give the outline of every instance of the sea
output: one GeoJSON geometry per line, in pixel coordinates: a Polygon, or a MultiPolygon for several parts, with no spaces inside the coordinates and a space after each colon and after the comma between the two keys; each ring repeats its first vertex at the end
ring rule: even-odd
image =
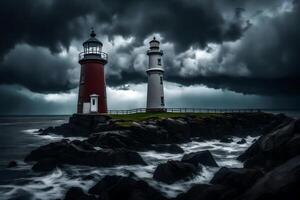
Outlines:
{"type": "MultiPolygon", "coordinates": [[[[81,166],[72,166],[66,165],[62,168],[57,168],[51,172],[45,173],[36,173],[31,170],[32,163],[25,163],[24,159],[33,149],[51,142],[58,141],[65,138],[63,136],[55,135],[48,135],[42,136],[38,134],[38,129],[59,125],[68,121],[69,116],[0,116],[0,200],[46,200],[63,199],[67,189],[73,186],[77,186],[82,187],[86,191],[100,180],[106,175],[117,175],[126,176],[133,173],[139,178],[145,181],[168,197],[174,197],[183,192],[187,191],[193,184],[200,183],[208,183],[215,173],[222,167],[242,167],[242,164],[236,158],[250,146],[257,138],[248,136],[245,144],[240,145],[236,143],[242,138],[234,137],[232,143],[223,143],[218,140],[213,140],[198,142],[195,141],[179,145],[184,149],[185,153],[195,152],[203,150],[209,150],[213,155],[216,161],[220,167],[210,167],[203,166],[203,170],[198,173],[194,178],[187,180],[179,181],[171,185],[160,183],[153,180],[153,173],[158,164],[163,163],[169,160],[180,160],[183,154],[158,153],[154,151],[142,152],[138,152],[149,165],[145,166],[136,165],[132,166],[122,166],[106,168],[81,166]],[[14,160],[18,163],[18,167],[8,168],[7,166],[9,162],[14,160]],[[88,180],[87,177],[94,177],[88,180]]],[[[300,117],[300,112],[287,111],[283,113],[294,118],[300,117]]],[[[85,138],[71,137],[70,140],[82,140],[85,138]]]]}

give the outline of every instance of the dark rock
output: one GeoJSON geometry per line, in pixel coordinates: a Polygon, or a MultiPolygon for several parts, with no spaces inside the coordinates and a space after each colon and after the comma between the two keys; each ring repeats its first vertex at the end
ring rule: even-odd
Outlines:
{"type": "Polygon", "coordinates": [[[288,157],[292,157],[291,158],[295,156],[300,155],[300,134],[296,134],[298,135],[295,135],[288,141],[286,145],[286,149],[288,157]]]}
{"type": "Polygon", "coordinates": [[[164,197],[160,192],[155,189],[151,187],[145,182],[140,180],[136,180],[128,177],[114,176],[105,176],[104,178],[89,190],[90,195],[91,194],[97,195],[99,196],[101,200],[137,200],[165,200],[168,199],[164,197]]]}
{"type": "Polygon", "coordinates": [[[105,131],[107,132],[103,132],[94,134],[90,137],[89,136],[88,142],[94,145],[94,146],[98,146],[104,148],[122,148],[131,149],[142,150],[144,146],[143,144],[135,140],[134,138],[130,137],[130,131],[105,131]]]}
{"type": "Polygon", "coordinates": [[[295,133],[295,120],[294,120],[284,126],[280,126],[280,128],[270,133],[265,135],[260,138],[241,155],[240,155],[238,159],[244,161],[244,166],[248,168],[260,168],[268,171],[279,165],[283,163],[294,156],[299,155],[299,150],[298,146],[299,142],[299,139],[295,133]]]}
{"type": "Polygon", "coordinates": [[[180,146],[173,144],[169,145],[165,145],[161,144],[162,145],[154,145],[153,144],[152,149],[158,152],[165,152],[173,154],[177,154],[184,153],[184,151],[180,146]]]}
{"type": "Polygon", "coordinates": [[[214,159],[210,151],[206,150],[204,151],[196,152],[184,155],[181,161],[183,162],[190,163],[196,166],[200,163],[201,164],[214,167],[218,167],[218,165],[214,159]]]}
{"type": "Polygon", "coordinates": [[[179,141],[186,142],[190,141],[190,128],[189,124],[185,121],[178,119],[167,118],[160,121],[158,121],[158,125],[165,129],[171,137],[169,137],[170,143],[179,141]]]}
{"type": "Polygon", "coordinates": [[[50,134],[52,133],[67,136],[87,136],[92,133],[108,130],[112,130],[114,128],[113,127],[110,122],[111,118],[107,115],[90,115],[74,114],[69,118],[69,122],[56,127],[50,127],[43,130],[41,130],[41,134],[46,135],[46,134],[50,134]]]}
{"type": "Polygon", "coordinates": [[[174,199],[177,200],[231,200],[235,198],[238,194],[233,188],[227,186],[221,185],[212,185],[202,184],[199,184],[195,185],[185,193],[179,195],[174,199]]]}
{"type": "MultiPolygon", "coordinates": [[[[30,200],[34,199],[34,195],[35,196],[32,192],[30,192],[24,189],[18,188],[16,188],[14,192],[10,197],[9,200],[30,200]]],[[[4,196],[2,195],[1,195],[2,197],[4,196]]]]}
{"type": "Polygon", "coordinates": [[[54,170],[57,166],[58,164],[56,160],[52,158],[47,158],[40,160],[35,164],[33,165],[32,170],[36,172],[45,172],[54,170]]]}
{"type": "Polygon", "coordinates": [[[166,163],[162,164],[158,165],[158,166],[154,172],[153,178],[158,181],[165,182],[163,183],[171,184],[179,180],[187,178],[192,176],[195,174],[197,169],[193,164],[181,162],[179,161],[169,161],[166,163]]]}
{"type": "Polygon", "coordinates": [[[236,143],[238,144],[245,144],[247,141],[243,138],[236,143]]]}
{"type": "Polygon", "coordinates": [[[253,169],[237,168],[230,168],[222,167],[214,176],[211,181],[212,184],[218,184],[232,187],[239,190],[239,191],[243,191],[247,189],[255,183],[259,178],[263,176],[263,174],[261,171],[253,169]]]}
{"type": "Polygon", "coordinates": [[[227,136],[223,136],[220,140],[220,142],[225,143],[229,143],[233,142],[233,139],[227,136]]]}
{"type": "Polygon", "coordinates": [[[299,134],[300,132],[300,118],[296,120],[295,125],[295,132],[299,134]]]}
{"type": "Polygon", "coordinates": [[[269,172],[265,176],[260,179],[247,191],[238,199],[243,200],[282,200],[286,199],[293,200],[298,200],[300,196],[300,192],[299,188],[300,182],[300,156],[297,156],[269,172]]]}
{"type": "Polygon", "coordinates": [[[17,167],[18,165],[19,164],[15,161],[10,161],[7,166],[9,168],[17,167]]]}
{"type": "Polygon", "coordinates": [[[56,160],[58,164],[66,164],[85,165],[94,166],[109,167],[117,165],[132,165],[139,164],[144,165],[146,164],[139,154],[136,152],[123,149],[117,149],[93,150],[87,150],[83,149],[80,145],[76,145],[68,140],[61,140],[63,141],[51,143],[47,145],[39,147],[38,149],[32,151],[25,159],[26,162],[31,161],[39,161],[45,159],[51,158],[56,160]]]}
{"type": "Polygon", "coordinates": [[[67,192],[65,196],[64,200],[96,200],[96,198],[90,195],[85,194],[83,190],[81,188],[77,187],[71,187],[67,192]]]}

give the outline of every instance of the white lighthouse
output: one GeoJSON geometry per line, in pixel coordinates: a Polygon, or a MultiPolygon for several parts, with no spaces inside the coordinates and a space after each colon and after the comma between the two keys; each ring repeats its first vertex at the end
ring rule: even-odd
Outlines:
{"type": "Polygon", "coordinates": [[[163,55],[163,51],[159,49],[160,42],[154,37],[150,42],[150,49],[146,52],[149,57],[149,66],[147,70],[146,70],[148,77],[147,103],[147,112],[160,112],[165,111],[164,107],[165,105],[163,79],[164,70],[163,67],[163,61],[162,57],[163,55]]]}

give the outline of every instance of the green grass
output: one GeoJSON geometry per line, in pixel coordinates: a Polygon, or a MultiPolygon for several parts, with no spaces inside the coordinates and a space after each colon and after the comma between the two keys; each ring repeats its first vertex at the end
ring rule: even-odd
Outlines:
{"type": "Polygon", "coordinates": [[[128,123],[131,122],[136,121],[136,122],[149,120],[154,119],[176,118],[180,117],[184,117],[188,115],[193,115],[197,117],[198,118],[208,117],[219,116],[223,114],[207,113],[175,113],[161,112],[156,112],[154,113],[142,113],[128,114],[124,114],[120,115],[114,114],[108,115],[110,116],[114,119],[126,120],[124,121],[128,124],[124,123],[124,125],[128,125],[132,123],[128,123]]]}

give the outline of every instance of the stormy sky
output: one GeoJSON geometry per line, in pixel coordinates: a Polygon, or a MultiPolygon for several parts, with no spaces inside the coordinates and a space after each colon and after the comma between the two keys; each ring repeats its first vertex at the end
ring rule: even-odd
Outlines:
{"type": "Polygon", "coordinates": [[[147,77],[145,71],[149,62],[146,53],[150,39],[155,35],[161,42],[161,47],[164,51],[165,75],[165,94],[167,107],[254,108],[300,108],[300,2],[296,0],[153,0],[45,0],[2,0],[0,4],[0,114],[67,114],[75,112],[76,108],[79,74],[78,53],[82,52],[82,42],[89,37],[90,28],[94,27],[98,38],[104,44],[103,51],[109,53],[109,62],[106,66],[106,77],[109,109],[126,109],[140,107],[145,107],[147,77]]]}

